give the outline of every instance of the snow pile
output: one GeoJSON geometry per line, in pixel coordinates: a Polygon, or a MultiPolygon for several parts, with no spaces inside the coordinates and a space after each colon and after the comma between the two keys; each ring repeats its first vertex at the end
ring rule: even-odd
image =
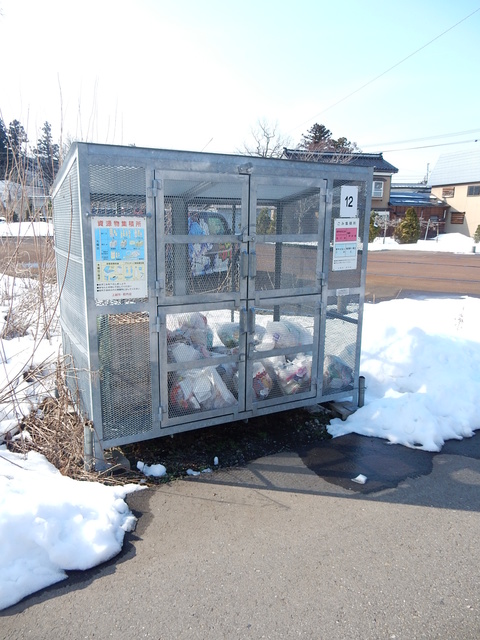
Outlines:
{"type": "Polygon", "coordinates": [[[391,237],[377,237],[374,242],[368,244],[368,251],[396,250],[425,251],[460,253],[472,253],[475,246],[476,252],[480,253],[480,244],[475,244],[473,238],[464,235],[460,233],[449,233],[447,234],[441,234],[435,238],[426,240],[420,240],[416,243],[412,244],[399,244],[391,237]]]}
{"type": "Polygon", "coordinates": [[[162,477],[166,475],[166,467],[161,464],[148,465],[141,461],[137,461],[137,469],[147,477],[162,477]]]}
{"type": "Polygon", "coordinates": [[[25,222],[15,223],[0,223],[0,237],[32,237],[49,236],[53,238],[53,224],[49,222],[25,222]]]}
{"type": "Polygon", "coordinates": [[[358,410],[344,422],[338,419],[332,421],[328,429],[334,437],[351,433],[384,438],[392,442],[431,451],[439,451],[447,439],[458,439],[472,436],[475,430],[480,428],[480,333],[478,323],[480,315],[480,299],[469,298],[451,299],[439,299],[425,300],[397,300],[365,306],[360,374],[365,376],[366,386],[365,406],[358,410]]]}
{"type": "Polygon", "coordinates": [[[14,435],[22,418],[27,416],[36,409],[44,398],[53,393],[55,382],[54,374],[56,363],[56,357],[60,349],[60,339],[56,338],[49,341],[45,340],[36,344],[32,335],[10,340],[1,340],[2,352],[0,356],[0,391],[9,389],[16,394],[14,400],[11,393],[3,393],[0,402],[0,443],[6,434],[14,435]],[[35,373],[29,377],[28,371],[35,373]]]}
{"type": "Polygon", "coordinates": [[[1,542],[0,565],[0,609],[10,606],[33,592],[67,578],[65,571],[78,569],[85,570],[110,559],[121,551],[125,532],[134,530],[136,520],[124,500],[127,494],[140,488],[135,485],[109,487],[96,483],[75,481],[62,475],[39,454],[30,451],[27,459],[0,446],[0,538],[1,542]]]}
{"type": "Polygon", "coordinates": [[[0,338],[0,444],[6,434],[14,435],[21,420],[37,408],[41,401],[53,393],[55,384],[55,372],[58,356],[61,350],[61,341],[55,304],[57,293],[49,290],[50,285],[45,284],[43,290],[44,314],[38,307],[42,298],[38,291],[38,282],[27,279],[15,278],[3,275],[1,296],[3,301],[0,305],[0,336],[6,331],[10,335],[0,338]],[[52,320],[48,325],[49,338],[41,337],[46,335],[46,323],[52,320]]]}

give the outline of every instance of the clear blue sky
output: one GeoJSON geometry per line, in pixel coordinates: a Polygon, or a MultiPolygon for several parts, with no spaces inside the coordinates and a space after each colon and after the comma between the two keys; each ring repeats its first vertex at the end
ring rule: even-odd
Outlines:
{"type": "Polygon", "coordinates": [[[314,122],[326,125],[335,137],[345,136],[366,152],[383,152],[385,158],[400,169],[396,180],[421,180],[434,165],[440,153],[475,149],[480,135],[480,0],[411,0],[384,2],[349,0],[325,1],[233,0],[81,0],[0,0],[0,39],[3,51],[0,114],[7,125],[16,118],[24,125],[34,145],[45,119],[52,124],[53,136],[107,143],[233,153],[251,141],[251,132],[260,118],[277,127],[295,145],[314,122]]]}

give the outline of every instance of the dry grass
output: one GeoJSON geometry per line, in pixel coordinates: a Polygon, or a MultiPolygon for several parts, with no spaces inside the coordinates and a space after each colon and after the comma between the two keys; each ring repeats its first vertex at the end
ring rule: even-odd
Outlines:
{"type": "Polygon", "coordinates": [[[84,466],[83,440],[85,423],[75,411],[65,387],[62,372],[62,366],[59,362],[57,370],[57,397],[48,397],[42,402],[37,410],[32,412],[23,419],[21,426],[21,436],[10,442],[9,448],[25,454],[32,450],[41,454],[64,475],[79,479],[88,479],[93,475],[85,471],[84,466]]]}
{"type": "MultiPolygon", "coordinates": [[[[26,455],[31,451],[39,452],[55,467],[64,475],[77,480],[99,481],[108,484],[124,483],[126,475],[130,481],[139,474],[121,473],[122,469],[109,468],[107,472],[101,474],[88,470],[85,464],[84,449],[84,437],[85,429],[93,429],[92,423],[84,418],[77,412],[66,384],[66,365],[63,359],[59,357],[55,369],[55,394],[49,396],[42,401],[37,409],[33,409],[28,415],[24,417],[19,426],[20,432],[15,436],[7,439],[7,443],[10,450],[26,455]]],[[[35,376],[35,371],[30,373],[35,376]]]]}
{"type": "MultiPolygon", "coordinates": [[[[65,383],[65,363],[61,357],[42,357],[44,343],[58,338],[58,309],[59,297],[55,274],[53,242],[50,237],[36,236],[0,237],[0,361],[2,376],[0,382],[0,415],[9,417],[11,428],[4,433],[0,432],[0,442],[5,442],[10,449],[26,455],[33,450],[43,454],[62,474],[79,479],[91,479],[95,476],[84,469],[84,433],[85,421],[76,411],[65,383]],[[10,346],[23,339],[25,347],[23,356],[17,356],[12,367],[10,346]]],[[[18,200],[1,213],[11,222],[19,215],[18,200]]],[[[26,199],[26,183],[20,179],[16,192],[26,199]]]]}

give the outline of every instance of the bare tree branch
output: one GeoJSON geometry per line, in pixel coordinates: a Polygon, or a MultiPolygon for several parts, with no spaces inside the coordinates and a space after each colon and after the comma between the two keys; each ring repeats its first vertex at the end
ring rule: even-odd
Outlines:
{"type": "Polygon", "coordinates": [[[238,150],[239,152],[247,155],[256,156],[267,158],[278,157],[282,156],[284,148],[289,146],[290,142],[289,138],[282,135],[278,129],[278,123],[272,124],[265,119],[260,119],[257,123],[256,127],[251,129],[251,135],[254,141],[250,143],[245,142],[243,150],[238,150]]]}

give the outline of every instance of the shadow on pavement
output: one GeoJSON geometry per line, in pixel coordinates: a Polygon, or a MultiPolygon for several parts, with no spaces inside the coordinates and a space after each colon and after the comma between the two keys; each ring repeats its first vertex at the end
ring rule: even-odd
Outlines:
{"type": "Polygon", "coordinates": [[[354,499],[371,499],[377,501],[473,511],[480,511],[480,437],[467,438],[460,441],[448,441],[439,454],[392,444],[379,438],[352,434],[321,442],[294,452],[278,454],[254,461],[244,468],[236,468],[221,470],[217,473],[188,480],[222,484],[260,490],[288,491],[354,499]],[[353,481],[360,475],[365,477],[365,484],[353,481]]]}

